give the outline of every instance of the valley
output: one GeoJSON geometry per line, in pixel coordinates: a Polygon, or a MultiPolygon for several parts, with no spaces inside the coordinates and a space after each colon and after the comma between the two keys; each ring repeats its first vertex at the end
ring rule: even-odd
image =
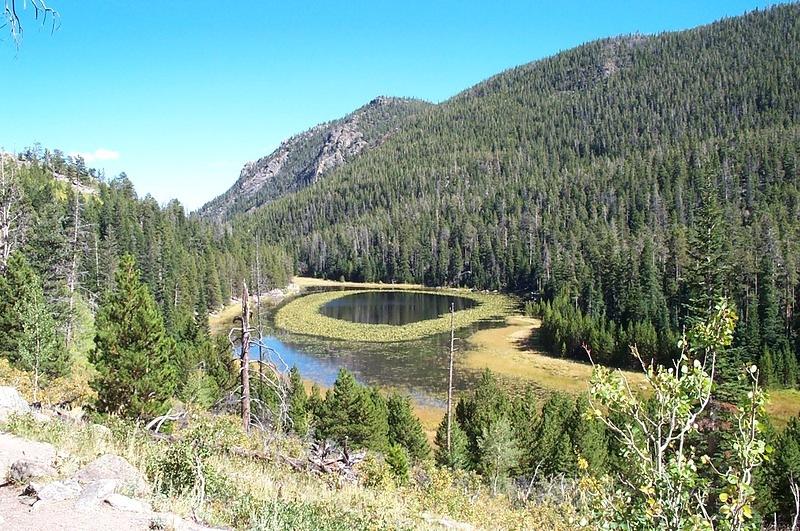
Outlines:
{"type": "Polygon", "coordinates": [[[6,1],[0,20],[0,51],[7,32],[20,58],[3,64],[12,92],[0,148],[0,525],[32,529],[110,523],[138,529],[572,529],[798,531],[800,509],[800,2],[763,8],[731,2],[621,8],[613,3],[569,4],[585,21],[530,2],[447,4],[381,6],[250,4],[227,9],[203,0],[189,14],[162,4],[65,2],[65,32],[56,32],[59,13],[42,0],[6,1]],[[38,44],[22,47],[22,25],[53,23],[53,36],[27,32],[38,44]],[[121,44],[144,27],[154,36],[121,44]],[[22,450],[40,448],[35,460],[22,450]]]}

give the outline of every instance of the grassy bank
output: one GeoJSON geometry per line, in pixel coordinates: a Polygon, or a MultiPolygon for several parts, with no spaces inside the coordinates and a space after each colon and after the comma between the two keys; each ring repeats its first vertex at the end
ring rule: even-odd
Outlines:
{"type": "Polygon", "coordinates": [[[320,279],[309,277],[303,277],[297,276],[292,278],[292,282],[302,288],[325,287],[353,288],[368,289],[416,290],[425,289],[424,285],[418,284],[401,283],[395,284],[386,284],[381,282],[373,283],[352,282],[344,281],[336,281],[325,279],[320,279]]]}
{"type": "MultiPolygon", "coordinates": [[[[174,512],[188,519],[195,518],[208,525],[227,528],[276,530],[291,529],[348,530],[473,528],[486,529],[575,529],[569,522],[575,516],[573,509],[552,500],[521,502],[511,495],[491,496],[487,486],[473,474],[452,472],[432,467],[430,463],[420,465],[406,482],[396,483],[380,455],[371,453],[357,468],[360,480],[356,483],[340,482],[333,476],[293,470],[279,455],[305,461],[306,443],[290,436],[269,432],[255,432],[249,437],[240,432],[238,418],[215,417],[205,414],[191,414],[184,428],[175,431],[171,440],[156,440],[146,435],[141,427],[114,419],[109,419],[110,432],[98,430],[94,425],[55,420],[39,424],[29,417],[17,418],[1,429],[30,439],[52,443],[66,457],[60,461],[59,471],[65,478],[98,456],[107,453],[119,454],[147,475],[153,488],[147,498],[156,510],[174,512]],[[201,433],[204,451],[200,454],[188,440],[196,440],[201,433]],[[203,472],[202,492],[197,490],[197,469],[203,472]],[[263,457],[256,459],[242,456],[246,451],[263,457]],[[188,488],[167,487],[178,480],[188,488]],[[237,454],[226,448],[244,450],[237,454]]],[[[154,519],[151,529],[162,529],[154,519]]]]}
{"type": "MultiPolygon", "coordinates": [[[[482,370],[487,368],[507,379],[529,381],[549,391],[561,391],[577,394],[587,390],[592,371],[591,365],[549,355],[530,346],[530,337],[532,332],[540,327],[541,323],[538,319],[522,316],[511,316],[506,319],[506,326],[498,328],[480,330],[468,338],[464,353],[460,357],[460,365],[471,370],[482,370]]],[[[643,383],[644,378],[640,373],[626,371],[625,376],[634,386],[643,383]]]]}
{"type": "MultiPolygon", "coordinates": [[[[354,294],[369,292],[375,290],[352,290],[350,291],[330,291],[312,294],[297,298],[281,308],[275,316],[275,322],[278,327],[295,333],[351,341],[376,342],[396,342],[414,340],[440,333],[447,332],[450,328],[450,315],[444,315],[438,318],[414,322],[398,326],[383,324],[369,324],[349,322],[321,315],[320,309],[329,302],[341,297],[354,294]]],[[[504,295],[472,292],[464,290],[419,290],[417,292],[438,295],[456,295],[471,299],[479,304],[475,307],[455,312],[455,327],[460,328],[481,320],[508,315],[513,305],[512,299],[504,295]]]]}

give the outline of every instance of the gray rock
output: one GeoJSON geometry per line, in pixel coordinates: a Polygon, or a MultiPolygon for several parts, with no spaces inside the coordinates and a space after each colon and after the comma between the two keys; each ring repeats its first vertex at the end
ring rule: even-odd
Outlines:
{"type": "Polygon", "coordinates": [[[47,423],[52,421],[53,419],[52,417],[40,411],[32,410],[31,414],[34,420],[39,423],[47,423]]]}
{"type": "Polygon", "coordinates": [[[26,459],[21,459],[12,464],[8,473],[8,478],[17,483],[26,483],[33,479],[50,476],[55,476],[57,473],[55,469],[48,464],[26,459]]]}
{"type": "Polygon", "coordinates": [[[123,458],[112,454],[106,454],[96,459],[84,467],[75,474],[74,478],[83,485],[87,485],[96,481],[106,479],[116,480],[118,489],[125,491],[133,491],[134,493],[141,494],[147,493],[149,489],[144,475],[123,458]]]}
{"type": "Polygon", "coordinates": [[[100,424],[91,424],[91,429],[96,436],[103,439],[111,439],[113,435],[112,431],[107,427],[100,424]]]}
{"type": "Polygon", "coordinates": [[[52,445],[28,440],[5,433],[0,433],[0,483],[7,478],[12,464],[20,460],[26,460],[47,465],[51,465],[54,461],[56,457],[56,450],[52,445]]]}
{"type": "Polygon", "coordinates": [[[42,485],[38,483],[30,483],[21,494],[21,498],[26,498],[41,501],[52,502],[78,498],[81,493],[82,489],[81,485],[73,479],[61,480],[42,485]]]}
{"type": "Polygon", "coordinates": [[[84,489],[75,503],[75,509],[80,510],[89,509],[101,504],[107,496],[113,494],[117,486],[117,481],[112,479],[101,479],[88,484],[84,489]]]}
{"type": "Polygon", "coordinates": [[[16,388],[12,387],[0,387],[0,422],[6,422],[9,416],[13,414],[24,414],[30,412],[31,409],[27,402],[22,398],[16,388]]]}
{"type": "Polygon", "coordinates": [[[150,504],[144,501],[135,499],[119,494],[111,494],[105,497],[105,502],[115,509],[125,511],[139,513],[147,513],[152,512],[152,508],[150,504]]]}

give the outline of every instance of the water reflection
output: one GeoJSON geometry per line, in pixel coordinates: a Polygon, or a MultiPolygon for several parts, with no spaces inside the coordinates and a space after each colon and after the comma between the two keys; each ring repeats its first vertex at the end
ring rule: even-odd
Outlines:
{"type": "Polygon", "coordinates": [[[376,291],[359,293],[343,296],[327,303],[319,311],[324,315],[337,319],[360,323],[402,325],[418,321],[436,318],[449,312],[451,302],[457,311],[474,307],[478,302],[464,297],[405,291],[376,291]]]}

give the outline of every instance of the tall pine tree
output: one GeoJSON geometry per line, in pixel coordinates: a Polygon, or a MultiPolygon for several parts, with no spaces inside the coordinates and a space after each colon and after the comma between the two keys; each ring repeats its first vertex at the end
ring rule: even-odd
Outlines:
{"type": "Polygon", "coordinates": [[[96,345],[91,358],[99,374],[91,384],[98,394],[97,408],[101,411],[118,414],[130,418],[147,418],[163,413],[175,390],[178,377],[174,357],[174,342],[167,336],[162,317],[153,297],[141,280],[134,260],[129,254],[121,259],[115,278],[115,289],[106,295],[101,305],[96,322],[97,333],[95,341],[96,345]]]}

